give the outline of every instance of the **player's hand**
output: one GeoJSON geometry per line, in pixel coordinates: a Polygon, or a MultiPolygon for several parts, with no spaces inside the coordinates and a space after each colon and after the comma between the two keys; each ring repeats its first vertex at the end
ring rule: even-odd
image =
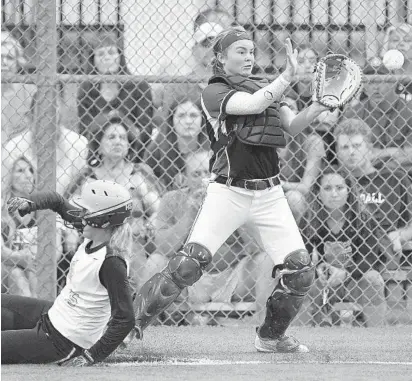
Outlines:
{"type": "Polygon", "coordinates": [[[285,44],[286,53],[286,57],[287,61],[285,70],[282,74],[287,81],[291,82],[296,74],[296,72],[298,67],[298,63],[297,56],[298,58],[298,53],[297,49],[293,49],[292,44],[290,38],[287,38],[285,44]]]}
{"type": "Polygon", "coordinates": [[[395,230],[387,234],[388,237],[391,243],[394,253],[398,253],[398,252],[402,251],[402,246],[401,235],[399,230],[395,230]]]}
{"type": "Polygon", "coordinates": [[[81,367],[90,366],[94,364],[94,361],[90,354],[86,351],[84,351],[81,355],[74,357],[60,364],[61,366],[66,367],[81,367]]]}
{"type": "Polygon", "coordinates": [[[20,197],[11,197],[7,202],[7,207],[9,214],[14,214],[17,210],[21,217],[28,214],[33,211],[32,207],[34,203],[27,199],[20,197]]]}

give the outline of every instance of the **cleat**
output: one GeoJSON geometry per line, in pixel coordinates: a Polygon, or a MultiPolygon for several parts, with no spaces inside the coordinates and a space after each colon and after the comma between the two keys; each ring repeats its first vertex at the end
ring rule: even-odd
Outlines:
{"type": "Polygon", "coordinates": [[[300,344],[298,340],[291,336],[284,336],[278,339],[269,339],[261,338],[257,332],[255,340],[255,347],[258,352],[275,353],[305,353],[309,352],[308,347],[302,344],[300,344]]]}

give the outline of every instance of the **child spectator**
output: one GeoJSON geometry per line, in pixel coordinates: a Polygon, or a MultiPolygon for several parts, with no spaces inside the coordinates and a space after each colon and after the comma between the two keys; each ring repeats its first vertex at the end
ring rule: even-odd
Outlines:
{"type": "MultiPolygon", "coordinates": [[[[87,140],[86,138],[60,124],[62,110],[63,106],[59,98],[57,101],[57,125],[56,170],[56,176],[57,180],[56,187],[57,192],[63,193],[69,184],[86,165],[87,149],[87,140]]],[[[11,174],[13,164],[18,158],[24,155],[30,163],[36,166],[37,162],[36,143],[34,139],[35,123],[35,110],[38,96],[36,92],[33,98],[30,108],[30,115],[29,128],[25,131],[14,137],[2,147],[2,189],[5,189],[4,185],[8,183],[8,178],[11,174]]]]}
{"type": "MultiPolygon", "coordinates": [[[[1,225],[2,239],[1,250],[2,248],[2,292],[6,292],[11,294],[29,297],[37,297],[37,292],[36,265],[37,247],[37,217],[35,212],[30,213],[22,217],[18,214],[9,215],[6,203],[11,197],[22,197],[34,191],[35,177],[34,167],[26,157],[22,156],[13,163],[11,171],[10,182],[2,194],[2,221],[1,225]]],[[[62,224],[58,221],[58,226],[56,240],[56,260],[58,261],[62,255],[62,224]]]]}
{"type": "Polygon", "coordinates": [[[183,171],[185,163],[185,158],[190,154],[202,148],[208,148],[207,137],[204,128],[205,124],[203,119],[200,105],[193,98],[186,96],[182,96],[171,105],[164,130],[159,133],[154,141],[149,146],[146,154],[145,161],[153,170],[156,175],[165,187],[169,190],[179,188],[185,184],[183,171]]]}
{"type": "MultiPolygon", "coordinates": [[[[97,115],[104,112],[108,113],[112,110],[117,110],[131,120],[137,133],[139,133],[143,149],[149,141],[152,133],[152,125],[153,109],[151,88],[145,80],[138,83],[130,81],[124,83],[108,82],[101,81],[95,84],[91,82],[87,81],[81,84],[78,93],[78,114],[80,119],[79,132],[90,139],[90,127],[97,115]]],[[[109,35],[106,35],[94,45],[88,61],[89,66],[87,70],[87,74],[111,74],[126,75],[130,74],[126,64],[125,57],[119,47],[119,43],[109,35]]],[[[143,151],[135,153],[141,159],[143,156],[143,151]]]]}
{"type": "Polygon", "coordinates": [[[356,189],[346,173],[337,171],[333,168],[327,168],[321,175],[311,191],[311,208],[301,223],[308,251],[312,254],[313,262],[317,264],[318,277],[309,295],[313,298],[312,314],[315,324],[324,325],[332,325],[329,305],[342,301],[354,302],[362,306],[362,313],[366,326],[378,326],[385,320],[386,304],[384,293],[384,281],[379,272],[382,266],[377,247],[377,240],[374,236],[374,227],[368,224],[367,216],[362,216],[356,189]]]}
{"type": "MultiPolygon", "coordinates": [[[[2,136],[1,140],[3,145],[13,137],[22,132],[27,126],[27,122],[26,115],[29,114],[31,100],[36,86],[17,83],[3,83],[1,87],[1,103],[2,111],[1,126],[2,136]]],[[[24,57],[23,50],[19,42],[15,39],[9,31],[1,31],[1,48],[2,52],[1,69],[1,74],[17,74],[25,71],[28,65],[26,58],[24,57]]]]}

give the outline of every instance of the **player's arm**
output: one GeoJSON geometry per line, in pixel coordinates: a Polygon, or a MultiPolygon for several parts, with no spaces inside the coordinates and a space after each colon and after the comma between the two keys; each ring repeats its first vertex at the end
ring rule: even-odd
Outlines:
{"type": "Polygon", "coordinates": [[[94,362],[98,362],[103,360],[111,354],[123,341],[129,332],[133,329],[135,322],[131,290],[127,275],[127,269],[125,260],[119,256],[107,256],[103,263],[99,273],[100,282],[107,290],[110,301],[111,311],[111,318],[103,335],[88,351],[94,362]]]}
{"type": "Polygon", "coordinates": [[[21,216],[37,210],[44,210],[49,209],[59,214],[64,220],[73,224],[81,224],[81,219],[77,216],[69,212],[74,211],[80,211],[81,209],[72,205],[69,201],[56,192],[52,191],[47,191],[43,192],[35,192],[25,195],[25,197],[14,197],[7,201],[8,205],[8,209],[11,214],[17,210],[21,216]]]}

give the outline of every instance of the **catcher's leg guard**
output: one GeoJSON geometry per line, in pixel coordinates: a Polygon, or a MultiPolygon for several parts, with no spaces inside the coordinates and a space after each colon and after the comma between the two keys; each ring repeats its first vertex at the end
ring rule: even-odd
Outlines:
{"type": "Polygon", "coordinates": [[[305,297],[314,281],[315,275],[315,270],[308,252],[304,248],[293,252],[287,255],[282,265],[275,266],[273,273],[274,278],[278,269],[280,269],[279,280],[266,304],[266,315],[264,323],[258,329],[259,336],[263,338],[277,339],[283,336],[286,330],[291,322],[297,314],[302,304],[305,297]]]}
{"type": "Polygon", "coordinates": [[[202,272],[210,263],[212,259],[212,255],[208,249],[201,245],[196,243],[188,243],[183,249],[170,259],[167,266],[161,272],[156,274],[143,285],[134,302],[135,317],[137,330],[141,333],[158,315],[169,307],[176,299],[185,287],[193,285],[196,281],[200,279],[202,272]]]}

